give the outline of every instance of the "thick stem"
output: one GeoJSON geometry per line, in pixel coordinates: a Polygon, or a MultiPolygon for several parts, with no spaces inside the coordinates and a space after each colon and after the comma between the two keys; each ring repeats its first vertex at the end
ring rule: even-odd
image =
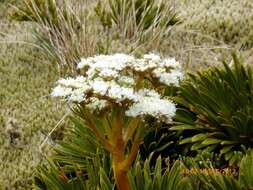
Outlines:
{"type": "Polygon", "coordinates": [[[138,147],[139,149],[140,142],[137,141],[133,143],[132,147],[127,159],[126,158],[124,167],[128,170],[130,169],[134,160],[135,159],[138,152],[138,147]]]}
{"type": "Polygon", "coordinates": [[[130,183],[128,178],[127,173],[126,171],[114,171],[114,175],[115,177],[116,183],[118,190],[131,190],[131,188],[130,183]]]}
{"type": "Polygon", "coordinates": [[[131,190],[130,182],[128,178],[127,173],[128,171],[121,167],[123,161],[119,162],[118,163],[118,158],[114,158],[113,164],[113,168],[114,176],[116,182],[117,188],[119,190],[131,190]]]}
{"type": "Polygon", "coordinates": [[[128,170],[125,166],[125,143],[123,137],[123,124],[124,126],[123,115],[124,113],[120,111],[118,111],[115,119],[113,123],[112,131],[113,135],[113,145],[114,145],[112,154],[113,164],[113,168],[114,176],[117,187],[118,190],[131,190],[131,188],[129,180],[127,175],[128,171],[128,170]]]}

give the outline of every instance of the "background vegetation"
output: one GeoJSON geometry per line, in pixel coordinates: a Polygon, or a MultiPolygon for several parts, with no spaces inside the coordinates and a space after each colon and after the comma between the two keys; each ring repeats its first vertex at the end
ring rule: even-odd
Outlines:
{"type": "MultiPolygon", "coordinates": [[[[23,42],[31,39],[29,32],[32,27],[28,24],[20,24],[7,21],[6,17],[7,1],[0,3],[1,13],[6,12],[2,16],[0,22],[1,31],[0,32],[0,171],[0,189],[23,189],[31,182],[31,175],[43,156],[39,152],[39,146],[45,138],[49,132],[57,123],[66,112],[65,108],[53,101],[49,96],[52,83],[57,79],[57,68],[47,59],[41,55],[41,52],[30,44],[23,42]]],[[[61,138],[61,134],[56,132],[52,135],[52,139],[61,138]]]]}
{"type": "MultiPolygon", "coordinates": [[[[79,37],[83,40],[73,49],[72,46],[67,47],[57,41],[52,41],[44,46],[37,47],[38,44],[30,34],[34,34],[34,23],[13,21],[8,18],[14,9],[7,4],[21,5],[21,0],[0,0],[0,98],[0,189],[26,189],[30,182],[34,167],[38,165],[43,157],[39,148],[41,144],[49,132],[58,122],[67,111],[67,106],[60,105],[48,97],[51,87],[60,74],[56,64],[51,64],[57,61],[69,60],[73,58],[78,59],[76,55],[87,56],[95,52],[114,52],[119,51],[130,52],[138,46],[137,54],[152,50],[159,52],[165,55],[175,56],[188,69],[194,70],[196,68],[219,64],[224,59],[231,62],[230,51],[234,49],[240,52],[243,57],[247,58],[245,62],[249,64],[252,60],[253,31],[252,29],[253,21],[253,2],[249,0],[237,1],[239,0],[188,0],[177,2],[171,2],[172,7],[177,13],[182,23],[170,29],[167,36],[160,36],[159,44],[140,45],[135,43],[134,38],[127,40],[122,44],[117,35],[113,35],[108,39],[113,41],[112,45],[108,48],[103,38],[97,39],[92,35],[83,36],[82,30],[79,37]],[[87,47],[92,47],[87,54],[87,48],[83,48],[80,52],[59,52],[59,45],[65,47],[69,50],[76,50],[85,43],[87,47]],[[55,50],[55,60],[43,54],[43,47],[55,50]]],[[[88,20],[98,27],[95,28],[103,34],[105,29],[99,26],[99,20],[95,15],[91,15],[88,20]]],[[[57,130],[46,143],[53,144],[54,140],[62,138],[62,130],[57,130]]],[[[77,38],[68,38],[68,44],[76,45],[77,38]]],[[[51,37],[50,34],[41,32],[45,36],[37,36],[36,41],[43,37],[51,37]]],[[[86,0],[87,5],[91,6],[92,11],[96,4],[86,0]]],[[[72,32],[79,29],[73,28],[72,32]]],[[[48,149],[43,152],[48,154],[48,149]]],[[[64,122],[60,125],[64,127],[64,122]]]]}

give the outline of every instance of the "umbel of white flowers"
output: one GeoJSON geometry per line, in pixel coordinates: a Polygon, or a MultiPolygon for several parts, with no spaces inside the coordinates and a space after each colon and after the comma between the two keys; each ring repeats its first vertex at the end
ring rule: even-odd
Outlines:
{"type": "Polygon", "coordinates": [[[136,58],[130,55],[122,54],[116,54],[112,55],[100,55],[83,59],[80,62],[77,67],[84,74],[75,78],[58,79],[57,85],[53,90],[51,95],[57,97],[62,97],[70,102],[79,103],[83,105],[92,112],[97,112],[107,110],[112,106],[118,106],[122,107],[126,110],[125,114],[130,117],[140,117],[151,116],[164,122],[170,122],[176,111],[176,106],[172,101],[166,98],[162,98],[160,94],[154,90],[159,89],[160,86],[178,86],[180,81],[183,77],[183,73],[180,64],[173,58],[162,59],[159,55],[151,54],[145,54],[142,59],[136,58]]]}

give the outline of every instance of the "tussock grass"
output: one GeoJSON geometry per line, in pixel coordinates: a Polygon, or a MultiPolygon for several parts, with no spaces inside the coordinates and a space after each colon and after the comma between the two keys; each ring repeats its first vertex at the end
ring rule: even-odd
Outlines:
{"type": "Polygon", "coordinates": [[[14,10],[11,15],[11,18],[22,21],[32,21],[36,28],[32,33],[35,39],[35,43],[43,50],[46,55],[57,63],[61,72],[75,73],[76,64],[80,59],[81,56],[89,56],[97,53],[96,48],[99,39],[97,29],[92,22],[91,17],[87,9],[90,7],[90,2],[86,1],[64,1],[42,0],[25,0],[20,6],[14,7],[14,10]]]}

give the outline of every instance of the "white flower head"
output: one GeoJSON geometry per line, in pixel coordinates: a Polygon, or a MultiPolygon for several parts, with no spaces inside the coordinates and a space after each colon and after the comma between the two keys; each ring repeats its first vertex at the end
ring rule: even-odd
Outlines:
{"type": "Polygon", "coordinates": [[[69,101],[73,102],[77,102],[79,103],[85,100],[85,96],[84,91],[80,88],[81,89],[76,89],[72,91],[72,92],[68,98],[69,101]]]}
{"type": "Polygon", "coordinates": [[[158,98],[159,99],[161,97],[160,94],[155,91],[156,90],[150,89],[152,90],[144,88],[140,90],[139,89],[138,93],[140,97],[149,97],[158,98]]]}
{"type": "Polygon", "coordinates": [[[161,62],[161,57],[159,55],[152,53],[148,53],[150,54],[146,54],[143,56],[144,60],[150,61],[158,63],[161,62]]]}
{"type": "Polygon", "coordinates": [[[143,97],[139,102],[135,103],[126,111],[126,115],[130,117],[138,117],[153,116],[153,117],[165,122],[169,123],[175,115],[176,111],[176,107],[174,103],[166,99],[163,99],[151,97],[143,97]]]}
{"type": "Polygon", "coordinates": [[[106,78],[104,79],[109,78],[115,78],[119,75],[117,71],[112,69],[103,69],[105,70],[101,70],[99,73],[99,76],[102,78],[106,78]]]}
{"type": "Polygon", "coordinates": [[[62,97],[69,101],[77,103],[81,103],[86,106],[89,110],[98,111],[104,110],[105,107],[116,106],[125,106],[126,111],[126,115],[133,117],[144,117],[149,115],[165,122],[170,122],[172,117],[175,115],[176,107],[174,103],[167,99],[163,99],[160,94],[156,91],[156,87],[162,87],[168,85],[178,86],[183,77],[183,73],[180,64],[173,58],[169,58],[163,59],[158,55],[152,53],[143,55],[143,58],[136,58],[130,55],[119,53],[112,55],[98,55],[81,60],[77,67],[85,72],[84,76],[78,76],[74,78],[69,77],[65,79],[58,80],[57,85],[52,92],[52,96],[57,96],[62,97]]]}
{"type": "Polygon", "coordinates": [[[108,96],[114,99],[119,103],[124,101],[127,100],[133,101],[137,101],[138,97],[135,93],[133,88],[122,87],[118,85],[112,85],[109,90],[108,92],[108,96]]]}
{"type": "Polygon", "coordinates": [[[177,62],[175,58],[167,58],[163,60],[160,64],[161,67],[170,68],[181,68],[181,66],[179,62],[177,62]]]}
{"type": "Polygon", "coordinates": [[[170,70],[168,73],[165,68],[157,68],[159,69],[154,69],[152,72],[153,77],[157,78],[160,82],[166,85],[171,86],[169,85],[175,86],[179,86],[181,80],[183,80],[184,76],[183,71],[182,73],[181,69],[170,69],[170,70]]]}
{"type": "Polygon", "coordinates": [[[69,77],[65,79],[62,79],[58,80],[58,84],[59,84],[63,86],[78,88],[81,87],[86,80],[86,78],[82,76],[77,76],[79,77],[73,78],[69,77]]]}
{"type": "Polygon", "coordinates": [[[95,80],[93,81],[92,81],[89,83],[91,87],[92,88],[94,93],[99,94],[102,96],[105,96],[107,93],[110,86],[110,83],[108,82],[106,82],[102,80],[95,80]]]}
{"type": "Polygon", "coordinates": [[[95,97],[91,97],[89,103],[86,105],[88,109],[92,112],[99,111],[101,111],[107,107],[108,107],[108,102],[105,100],[101,100],[95,97]]]}
{"type": "Polygon", "coordinates": [[[65,97],[71,94],[72,93],[72,89],[67,87],[64,87],[60,85],[59,85],[57,86],[53,89],[53,90],[51,94],[51,96],[58,97],[65,97]]]}
{"type": "Polygon", "coordinates": [[[79,76],[75,78],[60,79],[57,81],[58,85],[53,90],[51,94],[53,96],[64,97],[68,100],[72,102],[82,102],[85,98],[85,93],[89,92],[91,89],[91,88],[87,83],[85,77],[81,76],[79,76]]]}
{"type": "Polygon", "coordinates": [[[88,59],[81,58],[81,61],[78,63],[77,68],[77,69],[81,69],[85,67],[89,67],[91,65],[94,60],[93,58],[86,58],[88,59]]]}

